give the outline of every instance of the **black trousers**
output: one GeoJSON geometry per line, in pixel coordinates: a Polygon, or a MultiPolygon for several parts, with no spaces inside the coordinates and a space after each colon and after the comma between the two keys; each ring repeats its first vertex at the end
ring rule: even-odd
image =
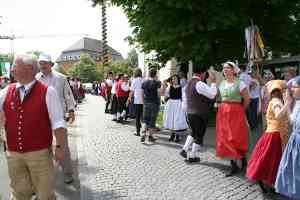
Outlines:
{"type": "Polygon", "coordinates": [[[105,111],[109,111],[109,106],[111,102],[111,97],[112,99],[111,94],[112,93],[108,92],[106,98],[106,104],[105,111]]]}
{"type": "Polygon", "coordinates": [[[143,115],[143,104],[134,104],[135,115],[136,119],[136,129],[137,133],[139,133],[141,129],[142,125],[141,123],[143,115]]]}
{"type": "Polygon", "coordinates": [[[249,124],[251,129],[255,129],[257,127],[258,123],[258,116],[257,112],[258,110],[259,98],[254,98],[256,99],[251,99],[250,103],[247,109],[246,114],[249,124]]]}
{"type": "Polygon", "coordinates": [[[111,105],[111,114],[116,114],[117,112],[118,107],[118,103],[116,95],[115,94],[112,96],[111,105]]]}
{"type": "Polygon", "coordinates": [[[193,137],[196,144],[203,145],[203,140],[207,127],[208,120],[208,116],[199,115],[195,114],[187,114],[187,120],[190,127],[192,131],[192,132],[191,136],[193,137]]]}
{"type": "Polygon", "coordinates": [[[117,97],[118,105],[118,112],[121,113],[122,113],[122,112],[127,110],[126,107],[126,102],[128,98],[127,96],[120,96],[122,97],[117,97]]]}

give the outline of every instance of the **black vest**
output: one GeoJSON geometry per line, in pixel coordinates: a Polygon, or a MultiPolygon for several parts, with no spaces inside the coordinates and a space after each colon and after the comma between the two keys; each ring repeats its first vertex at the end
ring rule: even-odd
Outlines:
{"type": "Polygon", "coordinates": [[[209,111],[210,103],[213,101],[211,100],[205,96],[200,94],[196,91],[196,85],[199,80],[200,82],[200,80],[196,78],[192,78],[188,83],[185,92],[186,92],[187,104],[187,112],[188,114],[207,115],[209,111]]]}

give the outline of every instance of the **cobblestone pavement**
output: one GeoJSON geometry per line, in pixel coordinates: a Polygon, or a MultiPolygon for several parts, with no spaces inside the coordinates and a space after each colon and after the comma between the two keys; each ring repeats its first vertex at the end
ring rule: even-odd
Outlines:
{"type": "Polygon", "coordinates": [[[81,200],[104,200],[108,199],[127,200],[183,200],[187,199],[208,200],[223,200],[227,199],[234,200],[242,199],[249,200],[261,200],[286,199],[274,196],[263,196],[256,184],[251,183],[244,178],[242,174],[238,176],[230,178],[225,178],[224,173],[229,167],[227,162],[215,158],[213,149],[209,147],[205,153],[201,153],[201,163],[190,165],[185,163],[178,153],[180,145],[167,142],[169,135],[162,133],[155,136],[159,139],[154,143],[140,144],[140,138],[133,135],[135,129],[132,124],[121,125],[111,121],[111,115],[104,115],[104,101],[99,97],[87,96],[87,100],[79,108],[80,121],[77,132],[80,133],[78,142],[79,176],[81,183],[81,200]]]}

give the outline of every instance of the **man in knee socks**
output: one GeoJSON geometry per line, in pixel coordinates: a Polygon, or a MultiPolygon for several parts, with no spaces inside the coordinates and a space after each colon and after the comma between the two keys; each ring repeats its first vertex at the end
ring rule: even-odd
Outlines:
{"type": "Polygon", "coordinates": [[[197,153],[203,144],[203,138],[205,134],[206,129],[208,120],[209,107],[212,101],[215,97],[217,93],[216,83],[216,79],[214,73],[210,73],[208,78],[211,82],[211,86],[209,86],[204,82],[206,74],[206,69],[195,66],[194,70],[194,74],[191,80],[190,79],[184,89],[183,102],[184,106],[187,112],[187,117],[188,123],[193,133],[187,137],[185,144],[183,148],[180,152],[180,155],[187,159],[188,162],[199,162],[201,158],[197,156],[197,153]],[[190,155],[188,157],[188,150],[192,144],[192,150],[190,155]]]}

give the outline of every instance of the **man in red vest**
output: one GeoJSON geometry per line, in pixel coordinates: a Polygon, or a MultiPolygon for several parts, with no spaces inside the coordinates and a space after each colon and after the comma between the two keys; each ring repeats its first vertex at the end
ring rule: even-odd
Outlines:
{"type": "Polygon", "coordinates": [[[39,200],[50,200],[55,199],[54,186],[54,172],[52,148],[53,132],[56,139],[56,145],[54,155],[56,160],[64,160],[64,138],[66,126],[64,121],[63,110],[57,94],[54,88],[45,85],[35,79],[38,69],[38,63],[36,58],[26,55],[15,57],[14,65],[12,71],[14,77],[17,82],[9,85],[4,89],[0,91],[0,112],[4,111],[5,121],[6,140],[7,150],[7,160],[9,175],[11,181],[12,195],[12,200],[30,200],[33,192],[35,192],[39,200]],[[36,191],[31,191],[33,187],[36,191]]]}
{"type": "Polygon", "coordinates": [[[129,80],[128,76],[126,75],[120,75],[121,78],[120,79],[117,83],[116,88],[116,94],[118,103],[117,120],[118,122],[122,122],[126,117],[126,103],[129,96],[129,89],[130,89],[128,80],[129,80]]]}
{"type": "Polygon", "coordinates": [[[113,72],[109,72],[107,76],[107,79],[105,81],[105,96],[106,102],[105,113],[110,113],[109,106],[111,102],[111,92],[113,84],[113,72]]]}

